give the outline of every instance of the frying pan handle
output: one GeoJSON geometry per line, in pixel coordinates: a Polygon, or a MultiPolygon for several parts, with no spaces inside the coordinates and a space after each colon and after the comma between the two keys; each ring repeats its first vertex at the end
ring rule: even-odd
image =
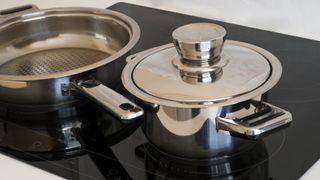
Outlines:
{"type": "Polygon", "coordinates": [[[245,117],[238,118],[235,116],[231,118],[229,117],[217,117],[216,120],[218,129],[225,130],[240,136],[245,137],[252,139],[256,139],[261,135],[284,126],[290,124],[292,120],[292,116],[290,112],[287,111],[265,102],[259,102],[263,105],[259,107],[263,110],[256,111],[255,113],[245,117]]]}
{"type": "Polygon", "coordinates": [[[9,9],[1,10],[0,13],[0,19],[4,19],[9,18],[13,16],[17,16],[31,12],[38,11],[39,9],[36,5],[30,4],[29,5],[25,5],[11,8],[9,9]]]}
{"type": "Polygon", "coordinates": [[[105,86],[98,81],[93,79],[88,79],[90,80],[82,80],[77,82],[73,82],[72,85],[82,93],[91,99],[96,102],[116,116],[124,123],[127,124],[133,122],[131,120],[143,115],[144,111],[138,106],[123,96],[119,94],[111,89],[105,86]]]}

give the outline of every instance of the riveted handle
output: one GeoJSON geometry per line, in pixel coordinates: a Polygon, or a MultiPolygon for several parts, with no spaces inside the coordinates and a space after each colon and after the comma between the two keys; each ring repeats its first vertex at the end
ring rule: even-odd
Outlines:
{"type": "Polygon", "coordinates": [[[99,104],[104,108],[119,118],[120,118],[121,122],[128,124],[135,121],[131,121],[131,120],[141,116],[144,112],[143,109],[138,106],[123,96],[114,91],[106,86],[105,86],[98,81],[93,79],[84,79],[86,80],[81,80],[77,82],[73,82],[72,85],[82,93],[91,99],[99,104]]]}
{"type": "Polygon", "coordinates": [[[193,23],[195,24],[190,24],[182,26],[174,30],[172,34],[174,44],[179,54],[182,58],[191,62],[206,61],[215,60],[213,59],[219,58],[223,45],[225,39],[224,38],[226,34],[226,30],[221,26],[216,24],[210,23],[193,23]]]}
{"type": "Polygon", "coordinates": [[[253,139],[254,139],[262,135],[284,126],[290,124],[292,120],[292,116],[290,112],[287,111],[265,102],[262,102],[262,110],[255,111],[255,113],[245,117],[237,117],[237,115],[233,116],[232,118],[228,117],[217,117],[216,120],[218,129],[223,130],[253,139]]]}
{"type": "Polygon", "coordinates": [[[36,5],[30,4],[29,5],[25,5],[11,8],[3,10],[0,11],[0,18],[3,19],[9,18],[15,16],[17,16],[31,12],[34,12],[39,10],[39,9],[36,5]]]}

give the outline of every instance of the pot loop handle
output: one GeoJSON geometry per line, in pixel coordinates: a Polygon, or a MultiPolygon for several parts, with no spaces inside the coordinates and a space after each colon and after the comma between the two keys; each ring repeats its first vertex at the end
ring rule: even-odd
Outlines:
{"type": "Polygon", "coordinates": [[[242,137],[246,137],[251,139],[255,139],[267,133],[284,126],[290,124],[292,120],[292,116],[290,112],[287,111],[265,102],[261,102],[262,108],[264,109],[260,111],[248,116],[240,118],[232,117],[234,118],[220,117],[216,117],[217,127],[218,129],[228,131],[236,135],[240,135],[242,137]]]}
{"type": "Polygon", "coordinates": [[[36,5],[30,4],[26,5],[24,5],[3,10],[0,11],[0,20],[2,20],[15,16],[17,16],[32,12],[39,11],[39,9],[36,5]]]}

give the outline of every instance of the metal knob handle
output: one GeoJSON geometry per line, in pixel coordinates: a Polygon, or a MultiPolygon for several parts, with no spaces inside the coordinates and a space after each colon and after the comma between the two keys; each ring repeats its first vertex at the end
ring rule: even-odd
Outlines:
{"type": "Polygon", "coordinates": [[[191,62],[198,63],[204,61],[213,61],[218,58],[219,58],[221,53],[224,42],[224,38],[226,34],[226,30],[221,26],[211,23],[193,23],[195,24],[190,24],[182,26],[173,31],[172,35],[173,37],[173,42],[180,56],[185,60],[191,62]]]}
{"type": "Polygon", "coordinates": [[[173,31],[172,35],[173,37],[173,43],[179,55],[179,56],[174,57],[172,63],[176,68],[180,70],[180,74],[183,80],[188,83],[192,84],[205,83],[212,83],[216,81],[221,77],[222,73],[222,68],[226,62],[219,59],[222,59],[220,55],[222,51],[223,46],[225,39],[226,31],[223,27],[216,24],[208,23],[195,23],[182,26],[173,31]]]}

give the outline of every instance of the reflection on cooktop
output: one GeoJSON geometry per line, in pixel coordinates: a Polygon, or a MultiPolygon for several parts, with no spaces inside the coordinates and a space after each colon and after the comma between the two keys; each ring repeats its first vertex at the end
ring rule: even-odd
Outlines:
{"type": "Polygon", "coordinates": [[[31,112],[20,110],[18,111],[9,109],[6,117],[2,116],[0,118],[0,147],[3,151],[14,155],[19,158],[33,160],[33,159],[46,160],[53,160],[80,155],[84,153],[86,148],[84,142],[88,139],[93,142],[103,139],[103,144],[113,145],[129,135],[139,126],[140,120],[138,119],[133,123],[129,125],[123,125],[120,121],[98,106],[92,103],[88,103],[86,104],[74,105],[52,110],[48,110],[31,112]],[[15,113],[15,116],[10,115],[15,113]]]}
{"type": "Polygon", "coordinates": [[[224,157],[209,160],[189,159],[182,159],[165,154],[149,143],[143,144],[136,148],[136,155],[142,158],[145,162],[145,166],[149,179],[201,179],[207,178],[224,179],[240,179],[238,178],[247,179],[269,179],[268,168],[268,153],[263,141],[258,141],[257,143],[243,152],[239,152],[238,156],[224,158],[224,157]]]}
{"type": "MultiPolygon", "coordinates": [[[[146,49],[171,42],[171,32],[178,26],[195,22],[213,22],[224,26],[228,32],[228,39],[247,42],[265,48],[277,56],[283,65],[283,74],[280,81],[268,94],[268,101],[291,112],[295,119],[289,128],[281,132],[273,134],[264,138],[246,151],[242,151],[238,155],[226,160],[206,162],[182,161],[166,156],[151,147],[140,129],[136,130],[140,123],[128,127],[114,120],[112,116],[102,113],[92,113],[88,116],[80,115],[75,119],[65,116],[59,120],[52,120],[52,114],[45,118],[41,115],[34,120],[29,116],[22,116],[24,120],[18,118],[10,119],[0,118],[0,143],[2,152],[67,179],[135,179],[139,180],[148,179],[184,179],[188,178],[207,179],[235,179],[262,179],[287,180],[298,179],[319,157],[320,148],[319,137],[317,133],[320,126],[318,115],[320,104],[319,98],[320,82],[315,74],[320,66],[320,42],[254,29],[246,27],[189,16],[122,3],[118,3],[110,8],[128,15],[137,21],[142,31],[141,38],[132,53],[139,52],[146,49]],[[65,153],[80,149],[80,153],[65,153]],[[46,152],[49,157],[43,156],[46,152]]],[[[0,115],[8,111],[0,109],[0,115]]],[[[80,112],[89,111],[85,107],[80,112]]]]}
{"type": "MultiPolygon", "coordinates": [[[[68,179],[161,179],[189,179],[193,178],[202,179],[212,178],[217,179],[228,179],[232,178],[249,179],[269,179],[268,163],[279,151],[285,141],[285,136],[282,132],[276,135],[277,142],[272,141],[272,145],[267,141],[259,141],[245,151],[241,152],[234,156],[227,158],[222,157],[214,160],[203,160],[199,161],[187,159],[182,159],[169,156],[160,152],[146,141],[140,129],[124,140],[111,147],[101,139],[103,141],[94,141],[82,142],[84,145],[83,149],[84,153],[81,155],[60,157],[60,159],[50,160],[44,159],[36,154],[32,154],[25,152],[19,152],[35,158],[21,159],[28,163],[68,179]]],[[[12,152],[6,152],[11,156],[18,157],[12,152]]]]}

